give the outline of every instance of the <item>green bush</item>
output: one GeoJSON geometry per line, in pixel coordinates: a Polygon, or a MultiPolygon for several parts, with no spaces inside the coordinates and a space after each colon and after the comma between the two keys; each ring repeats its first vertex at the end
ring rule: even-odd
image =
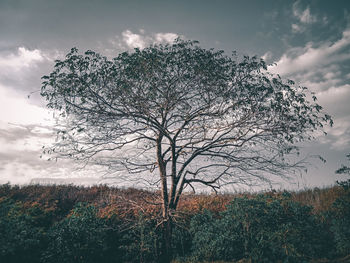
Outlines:
{"type": "Polygon", "coordinates": [[[270,197],[266,195],[258,195],[253,198],[236,198],[228,205],[227,210],[221,213],[220,217],[215,218],[211,212],[207,211],[194,217],[191,222],[191,231],[193,235],[193,257],[198,260],[223,260],[230,261],[245,258],[255,262],[275,262],[280,259],[283,262],[301,262],[309,260],[314,256],[317,256],[323,249],[322,244],[319,242],[321,229],[320,224],[311,212],[311,207],[305,206],[290,200],[290,196],[286,193],[282,196],[276,197],[270,197]]]}
{"type": "Polygon", "coordinates": [[[333,204],[331,216],[331,220],[332,224],[331,229],[334,234],[334,237],[337,253],[341,255],[350,255],[350,180],[343,182],[337,182],[344,190],[345,194],[338,198],[333,204]]]}
{"type": "Polygon", "coordinates": [[[108,244],[106,243],[107,231],[108,229],[104,219],[98,217],[96,208],[94,206],[81,203],[79,203],[74,208],[71,215],[56,224],[49,230],[48,237],[49,246],[43,255],[42,260],[45,262],[104,262],[105,253],[108,249],[108,244]]]}
{"type": "Polygon", "coordinates": [[[206,210],[201,214],[195,215],[191,222],[191,232],[193,236],[192,244],[193,256],[195,260],[203,261],[204,260],[208,261],[219,260],[228,260],[239,259],[243,257],[243,240],[236,231],[231,221],[227,217],[219,218],[215,218],[212,212],[206,210]]]}
{"type": "Polygon", "coordinates": [[[25,209],[21,202],[15,202],[11,199],[5,198],[0,201],[0,262],[40,262],[40,255],[43,250],[45,250],[45,229],[42,224],[37,224],[41,219],[44,223],[45,213],[37,207],[33,207],[25,209]]]}

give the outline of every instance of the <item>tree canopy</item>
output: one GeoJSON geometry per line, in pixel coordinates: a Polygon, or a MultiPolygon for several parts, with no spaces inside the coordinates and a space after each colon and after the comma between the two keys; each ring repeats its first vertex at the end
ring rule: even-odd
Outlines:
{"type": "Polygon", "coordinates": [[[164,226],[165,261],[170,261],[171,241],[171,221],[184,188],[190,185],[194,190],[197,183],[216,190],[226,184],[250,184],[270,180],[272,175],[284,177],[302,167],[301,163],[290,157],[298,152],[297,142],[311,139],[314,132],[332,121],[329,115],[322,113],[322,107],[316,103],[316,97],[290,80],[285,80],[268,72],[266,63],[262,59],[245,56],[239,59],[234,52],[230,57],[222,51],[201,48],[197,42],[178,39],[172,44],[151,45],[145,49],[122,53],[112,60],[90,50],[81,55],[75,47],[66,55],[65,59],[57,61],[51,74],[43,77],[41,94],[48,102],[47,106],[60,112],[59,119],[65,121],[59,128],[55,145],[47,150],[59,158],[69,158],[86,163],[103,165],[111,172],[120,171],[127,180],[145,181],[160,187],[162,211],[161,222],[164,226]]]}
{"type": "MultiPolygon", "coordinates": [[[[61,157],[66,157],[81,161],[104,165],[112,171],[124,170],[138,175],[142,172],[158,175],[153,182],[162,181],[159,175],[171,178],[171,185],[181,191],[184,186],[199,183],[216,188],[229,183],[253,183],[256,179],[265,180],[268,174],[286,175],[288,168],[298,168],[298,164],[287,159],[288,154],[297,152],[296,142],[311,139],[313,132],[331,120],[329,115],[320,114],[322,107],[316,103],[307,100],[307,88],[295,85],[294,81],[282,79],[267,72],[267,64],[261,59],[246,56],[239,60],[235,54],[228,56],[222,51],[209,50],[201,48],[196,41],[186,41],[178,39],[171,45],[153,45],[142,50],[136,49],[132,52],[124,52],[111,60],[92,51],[88,51],[81,55],[75,47],[69,52],[64,60],[57,61],[51,75],[43,77],[42,95],[48,102],[47,107],[60,110],[60,116],[69,123],[58,132],[58,141],[52,149],[61,157]]],[[[168,184],[165,179],[164,187],[168,184]]]]}

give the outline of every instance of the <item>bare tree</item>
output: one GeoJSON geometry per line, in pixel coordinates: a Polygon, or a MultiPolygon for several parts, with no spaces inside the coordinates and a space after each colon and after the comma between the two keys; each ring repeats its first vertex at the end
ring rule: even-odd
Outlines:
{"type": "Polygon", "coordinates": [[[136,174],[139,180],[153,178],[153,183],[159,183],[162,203],[162,223],[165,229],[166,253],[170,257],[172,218],[184,188],[188,186],[194,189],[197,183],[210,187],[215,191],[224,185],[242,183],[246,184],[269,180],[270,175],[285,176],[300,168],[302,164],[289,157],[298,152],[297,142],[311,139],[314,131],[322,128],[325,123],[332,122],[330,116],[321,113],[322,107],[317,104],[315,95],[312,102],[307,100],[307,89],[268,73],[265,62],[255,57],[244,57],[238,61],[237,55],[227,56],[221,51],[207,50],[200,47],[197,42],[178,39],[171,45],[153,45],[142,50],[136,49],[130,53],[126,52],[111,60],[89,50],[82,56],[74,47],[63,61],[57,61],[52,74],[43,77],[42,95],[48,102],[47,107],[60,110],[60,117],[68,122],[58,133],[58,141],[48,152],[55,152],[57,157],[74,159],[86,163],[101,164],[110,169],[136,174]]]}

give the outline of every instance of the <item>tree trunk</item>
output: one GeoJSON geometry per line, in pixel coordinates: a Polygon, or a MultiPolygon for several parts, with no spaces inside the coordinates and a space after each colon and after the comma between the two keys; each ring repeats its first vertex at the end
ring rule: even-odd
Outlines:
{"type": "Polygon", "coordinates": [[[172,259],[172,248],[171,244],[172,230],[172,225],[171,218],[169,210],[169,206],[168,191],[167,184],[166,165],[163,159],[162,152],[162,139],[164,135],[160,134],[157,139],[157,159],[159,170],[161,183],[162,197],[162,219],[163,221],[161,225],[162,235],[162,242],[160,260],[159,262],[164,263],[170,263],[172,259]]]}
{"type": "Polygon", "coordinates": [[[163,263],[170,263],[172,259],[172,234],[173,226],[171,218],[169,215],[167,220],[163,222],[162,229],[162,239],[163,237],[162,244],[162,248],[160,260],[159,262],[163,263]]]}

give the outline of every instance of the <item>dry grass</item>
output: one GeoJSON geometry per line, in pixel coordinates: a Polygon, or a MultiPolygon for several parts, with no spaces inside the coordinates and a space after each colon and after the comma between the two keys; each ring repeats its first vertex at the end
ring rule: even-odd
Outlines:
{"type": "MultiPolygon", "coordinates": [[[[104,185],[88,187],[69,185],[57,185],[43,186],[39,185],[13,186],[6,184],[0,186],[0,197],[6,197],[25,203],[38,205],[46,209],[58,209],[63,212],[67,212],[73,208],[76,203],[81,202],[93,203],[100,211],[101,216],[110,216],[114,214],[127,217],[136,215],[140,212],[151,215],[159,213],[161,201],[159,192],[154,192],[133,188],[121,189],[104,185]]],[[[218,213],[224,210],[229,202],[235,198],[244,196],[251,197],[255,195],[247,193],[241,194],[227,194],[210,195],[202,194],[184,194],[180,201],[178,210],[183,213],[190,215],[206,209],[218,213]]],[[[316,214],[330,209],[333,202],[345,192],[340,186],[332,186],[334,187],[307,189],[295,192],[291,192],[292,199],[303,204],[312,206],[316,214]]],[[[280,196],[283,192],[270,191],[263,194],[273,196],[280,196]]]]}

